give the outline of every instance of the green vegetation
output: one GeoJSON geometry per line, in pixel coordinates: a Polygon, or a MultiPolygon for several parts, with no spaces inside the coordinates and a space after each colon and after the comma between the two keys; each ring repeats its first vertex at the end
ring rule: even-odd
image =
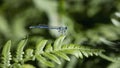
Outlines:
{"type": "Polygon", "coordinates": [[[50,68],[48,67],[57,68],[120,68],[120,37],[120,0],[0,0],[0,68],[50,68]],[[44,24],[50,26],[67,26],[67,31],[64,35],[60,35],[58,31],[57,30],[43,29],[29,29],[30,26],[34,25],[38,25],[40,24],[44,24]]]}

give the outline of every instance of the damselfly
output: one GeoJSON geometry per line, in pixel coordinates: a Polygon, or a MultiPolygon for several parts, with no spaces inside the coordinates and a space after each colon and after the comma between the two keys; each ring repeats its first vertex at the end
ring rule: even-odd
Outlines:
{"type": "Polygon", "coordinates": [[[59,30],[57,31],[63,34],[66,32],[67,28],[67,27],[58,26],[54,26],[42,25],[38,25],[36,26],[32,26],[28,27],[31,29],[35,28],[48,29],[54,29],[59,30]]]}

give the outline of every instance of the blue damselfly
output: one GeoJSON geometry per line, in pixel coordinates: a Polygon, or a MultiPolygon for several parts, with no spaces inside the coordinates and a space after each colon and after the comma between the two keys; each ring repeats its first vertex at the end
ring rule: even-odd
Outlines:
{"type": "Polygon", "coordinates": [[[48,29],[54,29],[59,30],[57,31],[63,34],[66,32],[67,28],[67,27],[58,26],[54,26],[42,25],[38,25],[36,26],[32,26],[28,27],[31,29],[35,28],[48,29]]]}

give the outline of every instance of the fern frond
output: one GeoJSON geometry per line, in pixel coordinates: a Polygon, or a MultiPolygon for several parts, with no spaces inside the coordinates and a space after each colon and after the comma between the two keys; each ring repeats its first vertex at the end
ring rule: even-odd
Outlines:
{"type": "Polygon", "coordinates": [[[24,52],[23,50],[27,42],[27,40],[23,40],[19,42],[16,53],[15,62],[19,62],[23,60],[23,56],[24,52]]]}
{"type": "Polygon", "coordinates": [[[2,68],[8,68],[10,65],[11,55],[10,51],[11,45],[11,40],[9,40],[5,45],[3,48],[2,53],[2,68]]]}
{"type": "Polygon", "coordinates": [[[26,58],[29,58],[33,56],[33,49],[27,49],[26,52],[26,56],[25,54],[26,58]]]}
{"type": "Polygon", "coordinates": [[[59,64],[61,64],[61,62],[57,56],[53,54],[49,53],[43,53],[43,57],[44,55],[46,57],[59,64]]]}
{"type": "Polygon", "coordinates": [[[40,41],[36,47],[35,51],[35,55],[37,55],[43,52],[43,47],[44,49],[46,42],[47,44],[47,40],[42,40],[41,43],[40,41]]]}
{"type": "Polygon", "coordinates": [[[56,50],[61,49],[62,43],[65,37],[66,36],[62,36],[57,39],[55,41],[53,47],[54,45],[54,51],[56,49],[58,49],[56,50]]]}
{"type": "Polygon", "coordinates": [[[45,49],[45,52],[51,52],[53,49],[54,48],[50,45],[52,44],[48,44],[45,49]]]}
{"type": "Polygon", "coordinates": [[[76,56],[78,58],[88,57],[91,56],[96,55],[97,57],[100,53],[101,55],[102,50],[87,48],[89,47],[85,47],[78,45],[74,44],[62,45],[63,39],[64,41],[65,36],[62,36],[56,40],[53,45],[53,46],[50,44],[47,45],[47,40],[42,40],[41,43],[40,41],[38,45],[36,45],[36,50],[35,48],[36,52],[35,50],[36,56],[34,57],[36,57],[38,61],[48,66],[53,67],[53,65],[52,63],[51,65],[49,60],[56,62],[57,64],[61,64],[61,62],[59,58],[57,57],[61,57],[63,59],[70,61],[70,59],[68,55],[69,54],[76,56]],[[46,63],[47,61],[47,65],[46,63]]]}
{"type": "Polygon", "coordinates": [[[37,60],[45,65],[50,67],[54,67],[54,64],[51,62],[46,60],[46,58],[40,55],[37,55],[36,58],[37,60]]]}
{"type": "Polygon", "coordinates": [[[34,60],[35,58],[34,57],[34,53],[33,55],[34,50],[32,49],[28,49],[25,51],[25,55],[24,62],[30,60],[34,60]]]}
{"type": "Polygon", "coordinates": [[[56,55],[68,61],[70,61],[70,59],[65,53],[59,52],[55,52],[56,55]]]}

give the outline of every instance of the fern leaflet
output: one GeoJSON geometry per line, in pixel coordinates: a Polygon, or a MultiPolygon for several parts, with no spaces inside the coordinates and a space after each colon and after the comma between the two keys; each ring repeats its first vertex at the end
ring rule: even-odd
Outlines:
{"type": "Polygon", "coordinates": [[[10,51],[11,45],[11,40],[9,40],[5,45],[3,48],[2,53],[2,68],[6,68],[10,66],[11,55],[10,51]]]}

